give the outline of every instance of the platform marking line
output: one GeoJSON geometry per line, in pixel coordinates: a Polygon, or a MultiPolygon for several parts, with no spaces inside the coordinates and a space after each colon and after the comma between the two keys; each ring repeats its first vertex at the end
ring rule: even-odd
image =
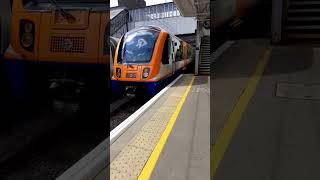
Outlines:
{"type": "Polygon", "coordinates": [[[151,154],[148,160],[142,170],[138,178],[138,180],[149,180],[150,177],[159,158],[161,153],[172,130],[174,126],[180,112],[188,95],[190,91],[195,78],[194,76],[193,76],[187,87],[187,88],[179,102],[166,127],[159,140],[151,154]]]}
{"type": "Polygon", "coordinates": [[[211,148],[210,158],[211,160],[211,177],[215,178],[214,177],[217,169],[224,156],[225,153],[232,139],[234,133],[240,123],[242,116],[246,109],[251,99],[255,93],[258,84],[262,76],[269,59],[271,51],[271,49],[265,49],[256,67],[256,69],[249,79],[246,87],[239,99],[237,103],[226,121],[224,126],[219,135],[215,144],[211,148]]]}

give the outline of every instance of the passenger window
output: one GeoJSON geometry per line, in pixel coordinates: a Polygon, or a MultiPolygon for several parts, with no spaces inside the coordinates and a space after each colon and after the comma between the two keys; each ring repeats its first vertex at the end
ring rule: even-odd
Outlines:
{"type": "Polygon", "coordinates": [[[183,60],[184,58],[184,48],[182,43],[181,41],[180,48],[181,53],[180,56],[180,60],[183,60]]]}
{"type": "Polygon", "coordinates": [[[169,37],[167,37],[164,45],[162,56],[162,64],[169,64],[170,53],[168,52],[170,52],[169,37]]]}
{"type": "Polygon", "coordinates": [[[175,58],[176,62],[179,61],[180,61],[181,53],[179,48],[178,47],[176,54],[176,60],[175,58]]]}
{"type": "Polygon", "coordinates": [[[181,44],[178,48],[177,46],[176,55],[175,62],[176,60],[176,62],[181,60],[182,54],[181,44]]]}

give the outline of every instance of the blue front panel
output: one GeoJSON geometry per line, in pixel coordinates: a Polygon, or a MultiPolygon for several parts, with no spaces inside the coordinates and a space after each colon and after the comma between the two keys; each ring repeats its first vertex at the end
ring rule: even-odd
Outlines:
{"type": "Polygon", "coordinates": [[[145,92],[147,96],[151,97],[155,95],[171,82],[172,82],[174,78],[176,78],[179,74],[180,73],[176,73],[173,75],[156,82],[128,82],[112,80],[112,93],[114,94],[118,94],[123,92],[125,87],[128,86],[132,86],[137,87],[141,89],[145,89],[147,91],[145,92]]]}

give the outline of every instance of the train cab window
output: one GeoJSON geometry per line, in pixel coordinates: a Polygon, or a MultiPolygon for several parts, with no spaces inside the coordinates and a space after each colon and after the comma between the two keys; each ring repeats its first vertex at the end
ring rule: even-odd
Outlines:
{"type": "Polygon", "coordinates": [[[162,64],[169,64],[170,52],[169,54],[171,46],[169,44],[169,37],[167,37],[164,45],[162,57],[162,64]]]}
{"type": "Polygon", "coordinates": [[[159,35],[159,32],[154,30],[146,29],[141,30],[141,29],[138,31],[134,31],[130,33],[127,33],[123,39],[123,43],[122,48],[120,55],[121,56],[120,60],[122,60],[118,63],[149,63],[151,60],[155,44],[159,35]]]}

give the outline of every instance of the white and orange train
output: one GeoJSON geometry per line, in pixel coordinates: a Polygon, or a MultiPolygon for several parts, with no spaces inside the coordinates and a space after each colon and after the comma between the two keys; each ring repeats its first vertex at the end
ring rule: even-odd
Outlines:
{"type": "Polygon", "coordinates": [[[121,39],[117,47],[114,59],[112,82],[112,89],[114,93],[121,92],[125,90],[130,92],[135,91],[140,88],[146,90],[146,95],[151,96],[155,94],[176,77],[181,71],[186,69],[188,65],[194,62],[194,48],[189,44],[159,27],[151,26],[144,26],[127,32],[121,39]]]}

